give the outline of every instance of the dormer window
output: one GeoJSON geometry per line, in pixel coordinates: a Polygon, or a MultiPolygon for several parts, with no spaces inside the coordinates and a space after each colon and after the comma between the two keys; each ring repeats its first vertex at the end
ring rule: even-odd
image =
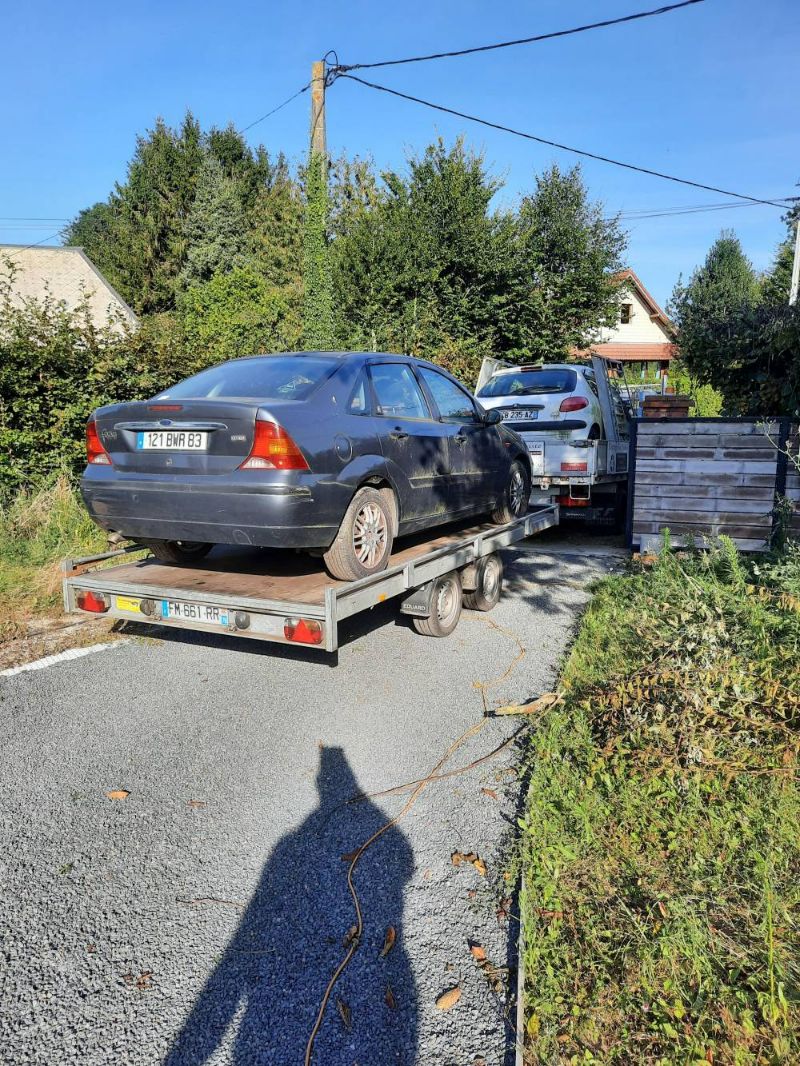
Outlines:
{"type": "Polygon", "coordinates": [[[631,303],[623,303],[621,306],[620,320],[621,324],[629,324],[631,320],[632,307],[631,303]]]}

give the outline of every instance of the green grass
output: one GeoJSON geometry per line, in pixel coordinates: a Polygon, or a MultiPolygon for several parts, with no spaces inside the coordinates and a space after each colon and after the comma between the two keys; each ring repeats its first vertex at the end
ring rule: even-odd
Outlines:
{"type": "Polygon", "coordinates": [[[797,777],[800,713],[800,549],[789,549],[782,558],[745,566],[730,543],[708,554],[665,552],[654,567],[601,582],[562,674],[563,703],[544,714],[532,738],[531,783],[523,824],[527,1063],[794,1063],[800,1061],[800,935],[800,796],[797,777]]]}
{"type": "Polygon", "coordinates": [[[22,492],[0,510],[0,639],[20,631],[32,615],[60,610],[61,597],[61,560],[68,555],[76,556],[106,549],[106,536],[93,524],[85,510],[78,494],[68,477],[62,474],[33,489],[22,492]]]}

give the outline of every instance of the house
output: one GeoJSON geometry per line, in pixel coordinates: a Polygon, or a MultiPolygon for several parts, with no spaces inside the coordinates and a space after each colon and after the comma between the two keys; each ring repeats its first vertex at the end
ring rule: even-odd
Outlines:
{"type": "Polygon", "coordinates": [[[42,300],[48,295],[72,310],[85,301],[88,305],[93,322],[98,329],[105,327],[111,319],[113,329],[121,331],[125,325],[135,329],[139,322],[138,317],[79,247],[0,245],[0,275],[12,274],[11,289],[11,302],[20,305],[24,300],[33,299],[42,300]]]}
{"type": "Polygon", "coordinates": [[[668,369],[670,360],[675,357],[674,325],[646,288],[633,270],[625,269],[616,276],[623,282],[617,324],[611,327],[604,327],[599,330],[597,341],[591,345],[590,352],[631,365],[629,369],[638,376],[643,371],[648,381],[657,378],[660,373],[668,369]]]}

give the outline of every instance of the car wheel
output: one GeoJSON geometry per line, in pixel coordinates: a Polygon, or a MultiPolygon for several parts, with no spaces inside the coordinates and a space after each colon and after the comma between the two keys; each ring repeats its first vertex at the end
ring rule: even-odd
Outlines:
{"type": "Polygon", "coordinates": [[[332,576],[342,580],[353,580],[381,572],[388,564],[392,549],[394,518],[392,504],[388,501],[385,493],[370,487],[364,487],[356,493],[348,508],[333,544],[324,554],[325,565],[332,576]]]}
{"type": "Polygon", "coordinates": [[[527,513],[531,489],[530,479],[527,469],[522,461],[517,459],[512,462],[506,487],[502,499],[491,515],[492,521],[496,524],[506,524],[513,521],[527,513]]]}
{"type": "Polygon", "coordinates": [[[415,630],[422,635],[442,638],[450,635],[456,627],[461,616],[463,595],[460,575],[456,570],[435,578],[431,599],[431,615],[426,618],[413,618],[412,623],[415,630]]]}
{"type": "Polygon", "coordinates": [[[189,564],[205,557],[214,545],[210,543],[185,541],[146,540],[138,542],[149,549],[154,557],[162,562],[178,564],[189,564]]]}
{"type": "Polygon", "coordinates": [[[475,575],[476,588],[472,591],[465,592],[463,596],[463,604],[467,609],[485,612],[491,611],[498,604],[502,590],[503,566],[501,557],[496,552],[480,558],[476,564],[475,575]]]}

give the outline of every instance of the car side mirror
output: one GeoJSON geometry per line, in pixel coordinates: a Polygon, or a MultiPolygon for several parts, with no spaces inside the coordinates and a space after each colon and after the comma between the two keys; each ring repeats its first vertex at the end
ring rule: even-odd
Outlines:
{"type": "Polygon", "coordinates": [[[502,422],[502,416],[498,409],[489,409],[483,413],[483,423],[488,426],[493,426],[502,422]]]}

